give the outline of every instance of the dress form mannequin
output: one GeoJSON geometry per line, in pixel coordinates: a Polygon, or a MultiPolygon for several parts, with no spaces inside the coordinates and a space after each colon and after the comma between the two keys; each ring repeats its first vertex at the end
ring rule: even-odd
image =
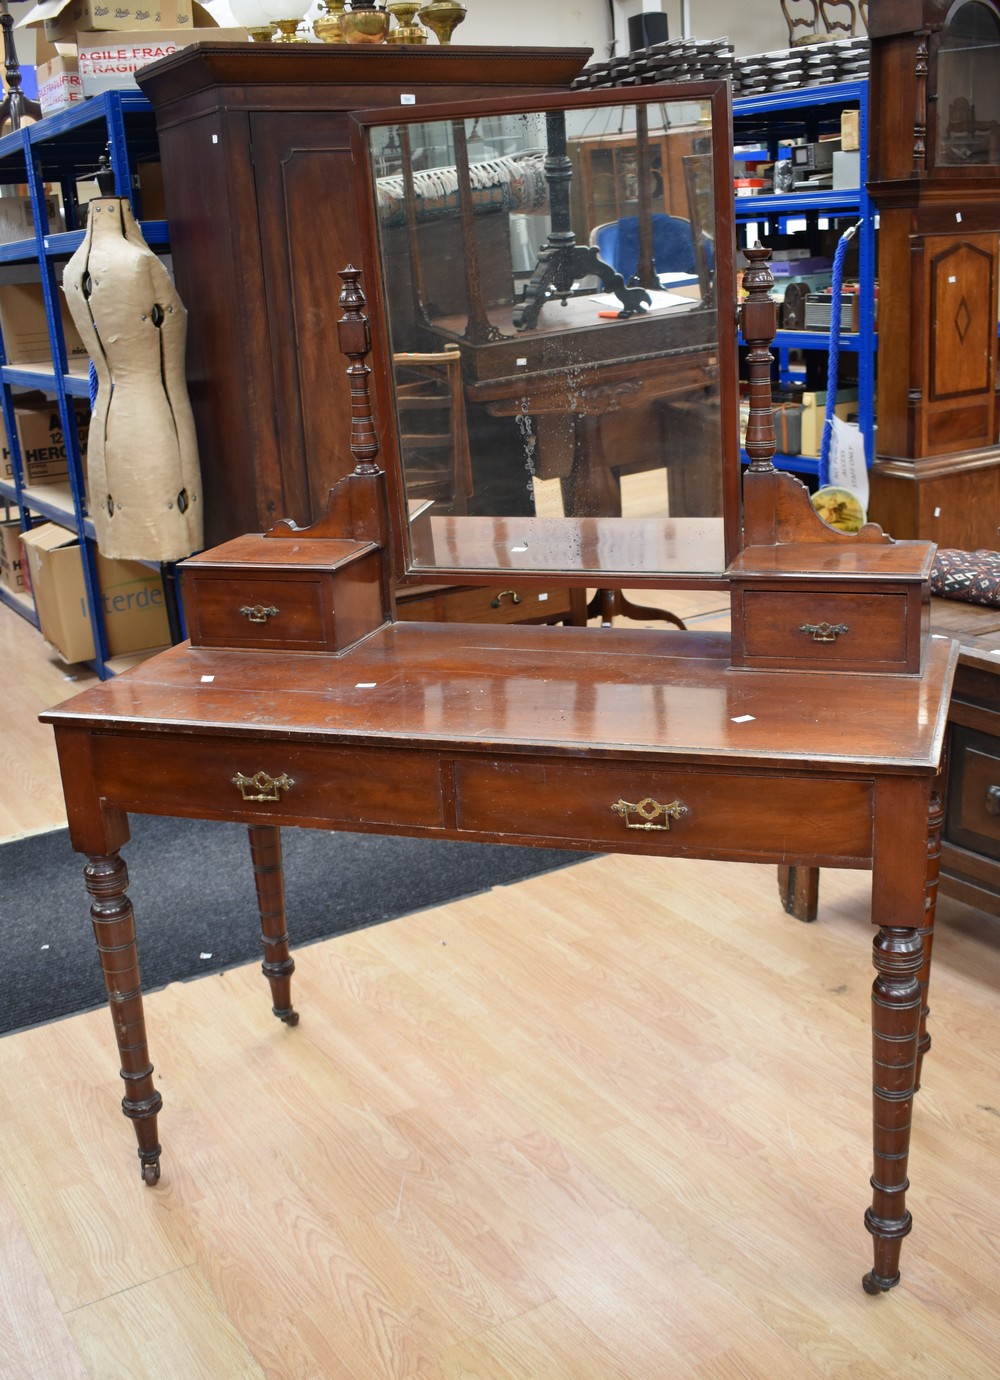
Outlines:
{"type": "Polygon", "coordinates": [[[182,559],[202,547],[202,494],[195,429],[185,379],[186,311],[164,266],[143,239],[126,199],[104,196],[91,201],[85,240],[66,265],[63,283],[69,309],[91,356],[98,385],[91,420],[87,460],[91,513],[100,550],[108,557],[166,561],[182,559]]]}

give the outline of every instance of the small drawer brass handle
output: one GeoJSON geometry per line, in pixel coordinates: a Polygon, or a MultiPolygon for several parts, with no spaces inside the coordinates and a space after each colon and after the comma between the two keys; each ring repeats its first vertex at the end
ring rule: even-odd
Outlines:
{"type": "Polygon", "coordinates": [[[671,819],[678,820],[689,814],[689,809],[678,800],[664,805],[647,796],[636,803],[630,803],[620,799],[611,806],[612,810],[622,816],[628,829],[669,831],[671,819]],[[631,822],[628,816],[633,813],[637,814],[643,822],[631,822]],[[664,823],[654,822],[661,817],[664,823]]]}
{"type": "Polygon", "coordinates": [[[811,635],[813,641],[827,643],[835,642],[838,636],[847,634],[849,630],[848,625],[842,623],[838,624],[832,624],[828,622],[824,622],[816,624],[805,623],[799,626],[799,632],[811,635]]]}
{"type": "Polygon", "coordinates": [[[231,781],[240,791],[243,800],[257,802],[278,801],[281,789],[287,791],[294,785],[294,781],[284,773],[277,777],[272,777],[265,772],[261,771],[250,777],[238,772],[231,781]]]}
{"type": "Polygon", "coordinates": [[[277,617],[279,613],[278,607],[257,604],[252,606],[246,605],[241,607],[239,611],[241,615],[246,616],[251,623],[265,623],[269,617],[277,617]]]}
{"type": "Polygon", "coordinates": [[[996,816],[1000,816],[1000,785],[990,785],[987,789],[985,795],[985,805],[987,813],[996,816]]]}
{"type": "Polygon", "coordinates": [[[502,602],[505,597],[509,596],[513,605],[519,605],[521,602],[521,595],[513,590],[506,590],[499,593],[491,602],[491,607],[495,609],[500,608],[502,602]]]}

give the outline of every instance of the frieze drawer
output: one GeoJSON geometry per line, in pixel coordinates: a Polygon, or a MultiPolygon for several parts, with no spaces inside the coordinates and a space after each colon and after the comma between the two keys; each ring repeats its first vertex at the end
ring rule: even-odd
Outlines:
{"type": "Polygon", "coordinates": [[[774,776],[753,772],[669,770],[638,761],[633,764],[506,762],[493,763],[459,760],[456,764],[457,821],[462,831],[577,843],[584,848],[663,852],[739,860],[813,860],[854,858],[863,866],[871,857],[872,787],[868,780],[774,776]]]}
{"type": "Polygon", "coordinates": [[[391,754],[265,739],[250,746],[238,739],[194,738],[185,743],[159,741],[145,733],[140,741],[130,735],[95,736],[96,770],[101,794],[122,808],[148,812],[154,799],[157,813],[204,818],[233,818],[234,809],[252,823],[321,825],[339,821],[361,830],[368,826],[414,830],[439,830],[443,825],[439,765],[433,754],[392,750],[391,754]]]}
{"type": "Polygon", "coordinates": [[[734,665],[764,668],[781,667],[875,671],[890,673],[918,672],[920,663],[920,604],[903,593],[852,593],[815,589],[779,589],[754,588],[743,590],[733,609],[734,633],[740,619],[739,650],[734,645],[734,665]]]}
{"type": "Polygon", "coordinates": [[[570,617],[570,592],[564,587],[541,590],[530,587],[499,586],[457,587],[424,591],[418,588],[397,592],[396,603],[397,618],[406,621],[421,621],[493,623],[532,623],[564,621],[570,617]]]}

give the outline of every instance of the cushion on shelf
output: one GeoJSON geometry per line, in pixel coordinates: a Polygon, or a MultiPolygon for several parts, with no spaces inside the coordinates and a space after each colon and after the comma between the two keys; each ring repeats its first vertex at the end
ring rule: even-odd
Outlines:
{"type": "Polygon", "coordinates": [[[938,549],[931,574],[931,590],[934,595],[974,603],[1000,607],[1000,552],[988,550],[965,551],[952,549],[938,549]]]}

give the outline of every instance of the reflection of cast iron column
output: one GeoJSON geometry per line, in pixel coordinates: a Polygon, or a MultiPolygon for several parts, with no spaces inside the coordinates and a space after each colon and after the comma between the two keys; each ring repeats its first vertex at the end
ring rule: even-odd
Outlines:
{"type": "Polygon", "coordinates": [[[453,127],[455,154],[463,244],[468,317],[464,338],[473,345],[503,339],[503,333],[489,321],[484,303],[476,231],[476,222],[464,121],[455,121],[453,127]]]}
{"type": "Polygon", "coordinates": [[[540,250],[535,269],[514,312],[514,325],[518,330],[535,327],[542,306],[551,298],[564,299],[591,290],[574,288],[574,282],[595,275],[607,291],[615,294],[622,303],[621,317],[630,316],[644,309],[652,299],[642,287],[628,288],[619,274],[600,258],[596,247],[577,245],[571,224],[570,207],[570,189],[572,166],[567,150],[564,113],[559,110],[546,113],[546,137],[547,151],[544,168],[549,194],[551,229],[546,241],[540,250]]]}
{"type": "Polygon", "coordinates": [[[654,244],[651,165],[648,134],[647,111],[645,106],[636,106],[638,214],[638,260],[636,277],[632,281],[652,290],[660,287],[656,273],[654,244]]]}

